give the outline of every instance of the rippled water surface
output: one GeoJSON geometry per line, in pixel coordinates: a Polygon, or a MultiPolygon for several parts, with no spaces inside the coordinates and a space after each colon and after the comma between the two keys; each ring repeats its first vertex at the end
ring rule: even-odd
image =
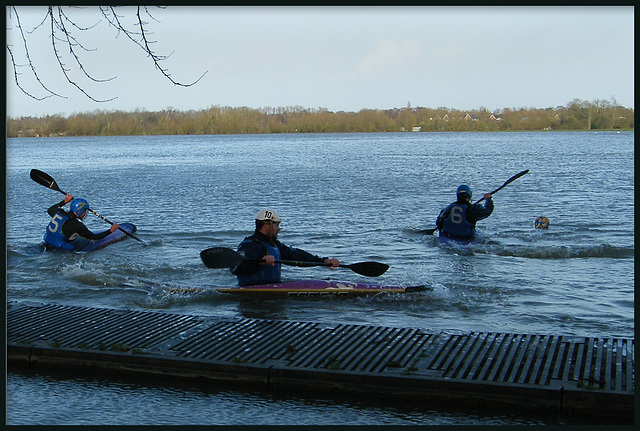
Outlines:
{"type": "MultiPolygon", "coordinates": [[[[344,323],[430,329],[633,338],[634,330],[634,135],[627,132],[552,132],[544,133],[445,133],[120,137],[8,139],[7,151],[7,300],[162,311],[213,316],[344,323]],[[352,298],[243,299],[215,292],[211,287],[235,285],[235,278],[228,271],[206,269],[198,257],[201,250],[216,246],[233,248],[252,231],[255,214],[264,206],[277,210],[283,219],[280,241],[322,255],[335,256],[345,263],[374,260],[390,264],[388,272],[373,280],[344,268],[333,271],[323,268],[283,268],[287,280],[327,278],[392,285],[426,285],[430,290],[413,294],[352,298]],[[92,253],[40,252],[40,242],[49,218],[45,210],[63,197],[28,178],[32,167],[49,173],[64,191],[88,199],[93,209],[111,221],[135,223],[147,246],[129,239],[92,253]],[[479,242],[465,246],[440,245],[438,238],[418,232],[433,227],[440,209],[455,199],[455,187],[466,182],[474,191],[474,201],[503,184],[509,177],[527,168],[530,172],[494,194],[494,215],[478,223],[479,242]],[[542,214],[550,219],[549,230],[534,230],[533,221],[542,214]],[[206,288],[195,294],[170,293],[169,287],[206,288]]],[[[516,423],[523,419],[458,413],[439,415],[427,409],[387,409],[384,405],[360,406],[356,402],[278,398],[268,395],[153,387],[9,374],[7,416],[13,423],[102,424],[242,424],[247,411],[263,413],[253,416],[257,424],[296,424],[303,420],[324,424],[359,423],[516,423]],[[118,417],[84,403],[87,392],[99,397],[128,399],[132,403],[118,417]],[[192,417],[195,405],[227,405],[225,415],[192,417]],[[65,416],[53,406],[62,398],[83,408],[65,416]],[[175,404],[174,390],[190,402],[175,404]],[[170,407],[173,415],[156,414],[170,407]]],[[[88,214],[86,224],[93,229],[109,227],[105,222],[88,214]]]]}

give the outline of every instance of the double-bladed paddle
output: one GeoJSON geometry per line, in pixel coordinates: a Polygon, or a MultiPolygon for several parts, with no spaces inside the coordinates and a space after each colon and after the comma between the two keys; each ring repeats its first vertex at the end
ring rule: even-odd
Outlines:
{"type": "MultiPolygon", "coordinates": [[[[510,183],[524,175],[530,171],[527,169],[513,176],[506,181],[499,187],[490,193],[492,195],[494,194],[503,188],[510,183]]],[[[439,230],[437,227],[433,229],[431,229],[421,230],[420,233],[423,233],[428,235],[432,235],[435,231],[439,230]]],[[[482,198],[475,202],[475,204],[477,204],[481,202],[485,199],[484,196],[482,198]]]]}
{"type": "MultiPolygon", "coordinates": [[[[215,247],[201,251],[200,256],[204,264],[209,268],[232,268],[247,260],[256,261],[260,261],[260,259],[250,259],[246,258],[232,249],[221,247],[215,247]]],[[[348,268],[361,275],[375,277],[379,276],[388,270],[389,265],[378,262],[361,262],[352,264],[340,264],[340,267],[348,268]]],[[[330,267],[331,263],[302,261],[276,260],[275,262],[287,265],[303,267],[325,266],[330,267]]]]}
{"type": "MultiPolygon", "coordinates": [[[[49,175],[42,171],[33,168],[30,172],[31,179],[40,184],[48,188],[59,192],[65,195],[68,194],[60,189],[55,180],[49,175]]],[[[88,211],[110,224],[115,224],[93,210],[88,208],[88,211]]],[[[140,242],[146,244],[146,242],[138,238],[132,234],[121,228],[118,228],[123,232],[129,236],[140,242]]]]}

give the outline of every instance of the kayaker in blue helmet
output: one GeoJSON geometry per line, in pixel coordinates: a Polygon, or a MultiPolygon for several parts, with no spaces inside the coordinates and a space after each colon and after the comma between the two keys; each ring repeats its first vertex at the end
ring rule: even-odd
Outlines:
{"type": "Polygon", "coordinates": [[[235,268],[230,269],[232,273],[237,276],[239,286],[277,283],[281,282],[281,264],[274,262],[278,260],[287,260],[331,263],[330,269],[334,269],[340,265],[340,261],[334,258],[320,257],[300,249],[287,246],[277,240],[281,219],[275,210],[263,209],[257,215],[255,221],[255,231],[252,235],[245,238],[238,246],[238,252],[246,258],[256,260],[245,260],[235,268]]]}
{"type": "Polygon", "coordinates": [[[96,234],[89,230],[82,222],[89,207],[88,202],[82,198],[74,198],[72,195],[66,194],[64,200],[50,207],[47,211],[52,218],[44,233],[44,238],[47,248],[55,248],[67,250],[74,250],[86,246],[88,240],[98,240],[105,237],[119,228],[118,224],[114,223],[109,230],[96,234]],[[70,211],[65,211],[62,207],[71,201],[70,211]]]}
{"type": "Polygon", "coordinates": [[[442,210],[436,220],[436,224],[440,232],[439,235],[445,237],[463,240],[470,240],[475,238],[475,230],[476,222],[490,216],[494,208],[491,193],[484,194],[485,203],[471,204],[472,192],[468,185],[462,184],[457,188],[456,192],[457,200],[442,210]]]}

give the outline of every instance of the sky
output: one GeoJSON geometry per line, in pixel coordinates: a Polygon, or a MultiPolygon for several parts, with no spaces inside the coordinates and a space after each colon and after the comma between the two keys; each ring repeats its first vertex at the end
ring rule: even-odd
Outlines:
{"type": "MultiPolygon", "coordinates": [[[[71,33],[87,50],[77,49],[83,67],[93,78],[110,80],[98,83],[85,79],[66,49],[59,50],[69,74],[94,99],[111,101],[96,103],[66,81],[52,50],[50,27],[42,26],[32,31],[45,17],[46,7],[36,6],[16,8],[27,40],[31,62],[44,85],[59,95],[39,101],[25,95],[16,85],[11,61],[7,60],[7,117],[69,115],[97,110],[116,111],[203,110],[214,106],[261,108],[296,107],[354,112],[366,109],[388,109],[408,107],[446,108],[462,110],[564,107],[576,99],[587,101],[604,100],[634,109],[634,6],[553,7],[459,6],[409,6],[405,7],[267,6],[188,6],[149,7],[154,19],[146,18],[156,54],[169,56],[159,63],[175,81],[186,84],[202,79],[188,87],[174,85],[158,71],[143,50],[107,24],[96,6],[65,9],[67,16],[88,29],[71,33]]],[[[13,12],[7,9],[7,40],[16,60],[21,86],[39,98],[48,94],[33,78],[13,12]]],[[[136,8],[123,6],[117,9],[126,27],[133,28],[136,8]]]]}

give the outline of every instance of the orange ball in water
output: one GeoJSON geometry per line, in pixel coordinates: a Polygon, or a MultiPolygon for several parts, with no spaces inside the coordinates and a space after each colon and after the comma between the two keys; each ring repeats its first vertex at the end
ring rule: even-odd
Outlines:
{"type": "Polygon", "coordinates": [[[548,218],[541,216],[539,217],[537,217],[534,224],[536,228],[541,229],[547,229],[549,225],[549,221],[548,218]]]}

